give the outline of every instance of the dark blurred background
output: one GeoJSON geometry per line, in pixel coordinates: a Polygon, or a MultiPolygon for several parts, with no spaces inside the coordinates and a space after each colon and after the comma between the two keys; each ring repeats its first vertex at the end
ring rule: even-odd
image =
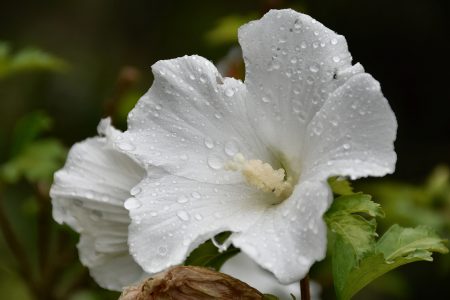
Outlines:
{"type": "MultiPolygon", "coordinates": [[[[420,184],[437,165],[448,165],[450,161],[449,73],[450,69],[450,12],[448,0],[378,0],[301,0],[297,1],[269,0],[164,1],[72,0],[61,1],[53,0],[29,1],[0,1],[0,41],[9,43],[13,52],[28,47],[36,47],[65,61],[68,67],[62,72],[21,72],[0,80],[0,164],[9,159],[9,149],[17,121],[33,111],[44,111],[53,121],[53,127],[44,135],[55,137],[67,146],[96,134],[96,127],[101,117],[113,115],[115,124],[124,129],[126,114],[138,97],[150,87],[152,80],[150,66],[157,61],[192,54],[198,54],[216,62],[222,59],[236,43],[236,29],[239,24],[259,17],[269,9],[290,7],[310,15],[346,38],[355,62],[359,62],[378,80],[397,117],[399,126],[396,147],[398,158],[397,171],[390,179],[420,184]]],[[[432,275],[436,269],[421,262],[417,267],[410,267],[413,292],[388,296],[394,299],[425,299],[438,297],[440,293],[450,291],[444,284],[449,277],[432,278],[421,277],[421,271],[432,275]]],[[[325,285],[324,298],[330,299],[334,297],[325,285]]]]}

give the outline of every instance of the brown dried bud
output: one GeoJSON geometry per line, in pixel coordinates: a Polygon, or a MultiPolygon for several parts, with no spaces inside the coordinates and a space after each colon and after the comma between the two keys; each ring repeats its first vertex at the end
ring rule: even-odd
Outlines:
{"type": "Polygon", "coordinates": [[[207,268],[192,266],[178,266],[169,269],[146,280],[135,286],[129,287],[124,290],[119,300],[176,300],[180,299],[187,300],[235,299],[246,300],[263,299],[263,294],[241,281],[230,276],[207,268]]]}

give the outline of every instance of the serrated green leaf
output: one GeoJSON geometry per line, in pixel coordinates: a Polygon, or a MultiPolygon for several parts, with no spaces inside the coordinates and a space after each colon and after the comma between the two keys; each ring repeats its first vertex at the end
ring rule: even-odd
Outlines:
{"type": "Polygon", "coordinates": [[[408,259],[417,257],[423,260],[432,261],[432,252],[447,253],[448,251],[447,247],[443,244],[445,240],[441,239],[431,228],[424,226],[419,226],[415,228],[404,228],[397,225],[393,225],[379,240],[376,245],[376,251],[383,254],[387,262],[393,262],[399,258],[404,258],[408,259]]]}
{"type": "Polygon", "coordinates": [[[371,195],[364,194],[360,193],[355,193],[355,194],[343,196],[336,198],[329,210],[327,211],[327,215],[332,215],[336,213],[340,213],[355,214],[355,213],[367,215],[371,217],[384,217],[384,213],[381,207],[378,203],[373,202],[371,195]]]}
{"type": "MultiPolygon", "coordinates": [[[[229,259],[241,251],[233,246],[230,246],[226,251],[220,252],[210,239],[208,240],[193,251],[191,253],[186,260],[184,264],[196,266],[209,267],[219,271],[223,264],[229,259]]],[[[215,238],[219,243],[223,243],[229,236],[231,232],[225,232],[216,236],[215,238]]]]}
{"type": "Polygon", "coordinates": [[[328,179],[328,183],[334,194],[339,195],[349,195],[354,194],[350,181],[345,178],[337,176],[333,176],[335,177],[331,177],[328,179]]]}
{"type": "Polygon", "coordinates": [[[44,181],[51,182],[53,177],[53,173],[62,166],[66,156],[66,149],[62,146],[60,142],[54,139],[47,139],[34,142],[29,145],[17,156],[0,167],[0,177],[7,182],[12,183],[17,182],[20,178],[24,178],[31,182],[44,181]]]}
{"type": "Polygon", "coordinates": [[[444,245],[444,240],[440,239],[433,230],[423,226],[412,228],[403,228],[397,225],[393,225],[376,244],[374,251],[368,254],[358,261],[353,260],[348,257],[348,245],[338,240],[335,246],[333,257],[333,276],[335,276],[335,285],[338,298],[344,300],[349,299],[361,289],[380,276],[398,267],[408,263],[419,261],[432,261],[432,252],[447,253],[448,249],[444,245]],[[337,266],[341,270],[334,270],[337,266]]]}
{"type": "Polygon", "coordinates": [[[330,230],[340,236],[344,242],[348,244],[351,248],[351,252],[357,260],[362,257],[365,253],[372,251],[375,244],[376,231],[376,222],[372,218],[385,215],[379,205],[371,200],[371,196],[359,193],[340,197],[335,200],[325,216],[325,220],[330,230]]]}

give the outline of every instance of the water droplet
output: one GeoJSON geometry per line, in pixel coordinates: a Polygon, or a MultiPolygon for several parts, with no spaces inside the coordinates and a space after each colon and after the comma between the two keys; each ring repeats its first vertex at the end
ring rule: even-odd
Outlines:
{"type": "Polygon", "coordinates": [[[323,130],[323,125],[320,123],[316,123],[316,124],[313,128],[313,130],[314,134],[318,136],[321,135],[321,134],[323,130]]]}
{"type": "Polygon", "coordinates": [[[225,145],[224,150],[227,155],[232,156],[236,155],[239,151],[239,147],[236,141],[232,140],[228,141],[227,141],[225,145]]]}
{"type": "Polygon", "coordinates": [[[201,194],[195,191],[191,193],[192,197],[196,199],[200,199],[201,198],[201,194]]]}
{"type": "Polygon", "coordinates": [[[205,74],[201,74],[199,78],[202,83],[206,83],[207,82],[207,78],[205,74]]]}
{"type": "Polygon", "coordinates": [[[182,221],[188,221],[190,218],[189,214],[186,211],[182,210],[183,211],[179,211],[178,210],[177,215],[182,221]]]}
{"type": "Polygon", "coordinates": [[[228,97],[232,97],[234,94],[234,93],[233,89],[229,88],[228,87],[225,91],[225,95],[228,97]]]}
{"type": "Polygon", "coordinates": [[[351,149],[351,145],[346,143],[346,144],[343,145],[343,147],[346,151],[347,150],[351,149]]]}
{"type": "Polygon", "coordinates": [[[262,97],[261,101],[262,99],[262,102],[266,103],[269,103],[270,102],[270,98],[266,97],[262,97]]]}
{"type": "Polygon", "coordinates": [[[332,45],[336,45],[338,42],[338,40],[336,38],[332,38],[330,42],[332,45]]]}
{"type": "Polygon", "coordinates": [[[205,137],[204,142],[205,146],[209,149],[210,149],[214,148],[214,144],[213,140],[209,137],[205,137]]]}
{"type": "Polygon", "coordinates": [[[208,165],[213,169],[221,169],[223,167],[223,163],[221,159],[218,156],[214,155],[210,155],[208,158],[208,165]]]}
{"type": "Polygon", "coordinates": [[[194,217],[195,219],[199,221],[203,219],[202,215],[198,214],[197,213],[194,217]]]}
{"type": "Polygon", "coordinates": [[[331,59],[333,59],[333,61],[337,63],[341,61],[339,60],[341,60],[339,56],[335,56],[331,59]]]}
{"type": "Polygon", "coordinates": [[[189,78],[192,80],[195,80],[197,78],[195,76],[191,74],[190,76],[189,74],[189,78]]]}
{"type": "Polygon", "coordinates": [[[181,204],[187,203],[189,200],[186,196],[182,195],[183,196],[178,197],[177,202],[181,204]]]}
{"type": "Polygon", "coordinates": [[[318,72],[320,68],[321,67],[317,64],[315,63],[309,66],[309,70],[314,73],[318,72]]]}
{"type": "Polygon", "coordinates": [[[297,59],[295,58],[293,58],[289,61],[293,64],[296,64],[297,63],[297,59]]]}
{"type": "Polygon", "coordinates": [[[139,192],[140,194],[142,190],[140,186],[136,186],[134,187],[130,190],[130,194],[133,196],[135,196],[139,194],[139,192]]]}
{"type": "Polygon", "coordinates": [[[301,42],[300,47],[303,49],[305,49],[307,46],[305,42],[301,42]]]}
{"type": "Polygon", "coordinates": [[[92,210],[89,216],[91,220],[95,221],[99,221],[102,216],[102,212],[101,212],[97,210],[92,210]]]}
{"type": "Polygon", "coordinates": [[[137,199],[133,197],[132,197],[128,199],[127,199],[124,204],[124,207],[129,210],[134,209],[136,209],[142,206],[142,203],[137,199]]]}
{"type": "Polygon", "coordinates": [[[156,104],[155,109],[157,110],[161,110],[162,108],[163,107],[159,104],[156,104]]]}
{"type": "Polygon", "coordinates": [[[164,256],[167,255],[168,249],[166,246],[160,246],[158,249],[158,253],[160,256],[164,256]]]}

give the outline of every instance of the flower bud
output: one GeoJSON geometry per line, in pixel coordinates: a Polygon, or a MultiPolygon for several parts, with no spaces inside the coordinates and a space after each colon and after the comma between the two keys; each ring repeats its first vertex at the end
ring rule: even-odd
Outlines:
{"type": "Polygon", "coordinates": [[[119,300],[171,300],[182,299],[186,300],[219,299],[240,299],[244,300],[263,299],[263,294],[241,281],[230,276],[207,268],[192,266],[178,266],[169,269],[150,278],[134,286],[129,287],[124,290],[119,300]]]}

